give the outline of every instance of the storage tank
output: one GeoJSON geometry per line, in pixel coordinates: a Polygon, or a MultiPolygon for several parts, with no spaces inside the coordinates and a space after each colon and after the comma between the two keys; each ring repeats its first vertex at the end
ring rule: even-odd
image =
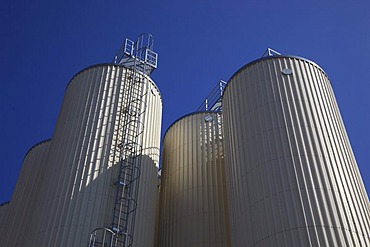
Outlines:
{"type": "Polygon", "coordinates": [[[370,246],[370,215],[368,199],[329,80],[325,72],[316,64],[306,59],[292,56],[274,56],[259,59],[244,66],[231,77],[225,90],[222,103],[224,117],[226,170],[230,203],[231,233],[233,246],[370,246]]]}
{"type": "Polygon", "coordinates": [[[50,139],[38,143],[31,147],[25,156],[21,170],[11,200],[6,209],[6,214],[0,221],[6,224],[2,235],[1,246],[28,246],[28,241],[29,233],[33,231],[35,225],[32,219],[39,206],[36,199],[39,195],[39,190],[40,190],[43,177],[43,171],[49,148],[51,141],[50,139]]]}
{"type": "MultiPolygon", "coordinates": [[[[48,177],[45,187],[47,196],[42,209],[43,213],[38,230],[33,242],[34,246],[88,246],[91,230],[102,227],[111,227],[120,157],[120,149],[122,145],[123,121],[125,114],[132,114],[132,110],[127,105],[126,99],[131,94],[132,80],[133,75],[132,70],[116,64],[100,64],[86,68],[75,75],[68,84],[65,94],[51,145],[47,171],[48,177]]],[[[154,229],[157,188],[157,176],[159,155],[162,103],[159,90],[151,78],[137,71],[136,77],[145,81],[142,109],[147,108],[140,117],[143,140],[141,144],[143,149],[142,154],[138,157],[141,161],[141,166],[135,226],[136,237],[134,241],[135,246],[152,246],[154,239],[154,229]]]]}
{"type": "Polygon", "coordinates": [[[160,206],[158,247],[179,247],[184,246],[188,247],[203,246],[221,247],[230,246],[225,176],[224,170],[225,166],[223,151],[222,117],[220,113],[212,112],[197,112],[183,117],[173,123],[166,133],[164,138],[163,145],[160,198],[160,206]]]}
{"type": "Polygon", "coordinates": [[[8,222],[7,213],[9,209],[9,205],[10,201],[8,201],[0,204],[0,243],[6,242],[4,241],[6,240],[5,237],[7,237],[4,232],[7,230],[7,226],[8,222]]]}

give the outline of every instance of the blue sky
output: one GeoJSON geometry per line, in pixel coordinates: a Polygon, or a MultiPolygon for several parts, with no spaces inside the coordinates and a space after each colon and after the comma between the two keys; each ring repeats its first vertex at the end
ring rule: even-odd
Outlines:
{"type": "Polygon", "coordinates": [[[154,35],[155,41],[154,50],[160,54],[158,68],[152,75],[160,89],[163,100],[163,132],[179,117],[195,110],[220,79],[226,80],[243,65],[261,56],[266,49],[270,47],[284,54],[303,56],[314,61],[324,69],[330,78],[362,176],[368,191],[370,190],[370,127],[370,26],[370,1],[334,1],[330,0],[312,1],[230,1],[194,1],[146,0],[138,1],[116,0],[52,0],[36,0],[30,1],[4,0],[0,9],[0,68],[1,76],[0,105],[1,128],[0,157],[0,203],[10,199],[26,152],[34,144],[52,136],[66,85],[75,73],[88,66],[99,63],[110,62],[126,37],[134,39],[141,33],[148,32],[154,35]]]}

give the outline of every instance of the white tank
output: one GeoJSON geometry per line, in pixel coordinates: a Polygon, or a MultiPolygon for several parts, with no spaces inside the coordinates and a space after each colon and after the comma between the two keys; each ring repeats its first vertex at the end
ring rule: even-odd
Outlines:
{"type": "Polygon", "coordinates": [[[43,172],[51,140],[46,140],[36,144],[29,150],[25,156],[21,170],[10,202],[6,208],[6,214],[0,221],[5,223],[6,225],[4,229],[0,243],[1,246],[28,246],[29,240],[32,236],[34,228],[36,224],[37,217],[34,216],[39,206],[36,199],[40,196],[39,192],[42,186],[43,172]]]}
{"type": "Polygon", "coordinates": [[[171,125],[164,138],[163,147],[161,178],[158,247],[194,247],[198,246],[221,247],[230,246],[227,203],[226,199],[225,168],[223,149],[222,119],[220,113],[206,112],[199,112],[184,116],[171,125]]]}
{"type": "Polygon", "coordinates": [[[233,246],[370,246],[370,213],[368,199],[344,126],[329,79],[323,70],[313,62],[301,58],[288,56],[278,56],[263,58],[248,64],[235,73],[229,81],[223,96],[223,107],[225,134],[225,151],[232,239],[233,246]]]}
{"type": "MultiPolygon", "coordinates": [[[[90,233],[93,229],[101,227],[109,227],[112,222],[112,218],[115,189],[114,183],[117,179],[117,173],[119,157],[117,150],[122,141],[118,135],[119,117],[127,113],[129,109],[125,109],[122,104],[129,91],[129,70],[122,66],[111,64],[102,64],[86,68],[74,76],[67,87],[50,149],[47,170],[48,178],[44,188],[46,196],[43,202],[41,223],[38,227],[38,231],[33,242],[37,246],[89,246],[90,233]]],[[[147,92],[143,102],[146,106],[146,113],[141,117],[145,127],[143,135],[143,147],[138,207],[136,215],[134,243],[138,246],[151,246],[154,240],[155,211],[157,190],[157,175],[159,156],[162,105],[160,93],[157,87],[149,77],[145,77],[145,83],[147,92]]]]}

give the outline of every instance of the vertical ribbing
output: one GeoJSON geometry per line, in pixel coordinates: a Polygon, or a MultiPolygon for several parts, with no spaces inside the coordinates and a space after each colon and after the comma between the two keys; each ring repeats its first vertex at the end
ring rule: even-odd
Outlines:
{"type": "Polygon", "coordinates": [[[292,57],[274,57],[252,63],[236,73],[229,82],[224,94],[223,103],[225,130],[225,140],[226,170],[228,185],[232,243],[236,246],[362,246],[370,245],[370,218],[368,200],[332,89],[325,73],[315,64],[306,60],[292,57]],[[282,70],[288,68],[294,72],[289,75],[282,74],[282,70]]]}
{"type": "MultiPolygon", "coordinates": [[[[35,246],[83,246],[88,244],[90,233],[96,227],[110,227],[114,200],[114,183],[117,178],[117,169],[118,157],[114,157],[115,149],[122,141],[118,129],[118,116],[125,114],[122,97],[126,97],[127,86],[126,79],[126,68],[115,65],[99,65],[83,70],[72,79],[67,88],[53,138],[54,142],[51,146],[44,173],[44,181],[42,193],[44,198],[38,202],[42,205],[39,210],[40,218],[35,239],[29,244],[35,246]]],[[[159,158],[159,154],[161,115],[161,98],[158,89],[148,77],[145,82],[149,92],[145,100],[147,107],[146,116],[143,116],[145,126],[141,172],[139,191],[138,208],[135,227],[136,235],[134,241],[136,246],[149,246],[153,244],[154,238],[155,210],[157,195],[157,174],[159,158]]]]}
{"type": "Polygon", "coordinates": [[[224,170],[222,120],[220,113],[196,113],[184,117],[174,123],[168,130],[165,136],[163,144],[162,168],[158,238],[158,246],[164,247],[199,246],[230,246],[228,217],[227,212],[225,175],[224,170]],[[211,121],[205,120],[212,117],[211,121]]]}
{"type": "Polygon", "coordinates": [[[33,218],[35,209],[37,210],[36,198],[40,189],[42,178],[42,173],[51,142],[50,140],[39,143],[31,148],[24,159],[21,171],[17,181],[16,187],[12,196],[11,202],[8,204],[6,214],[7,220],[5,221],[7,224],[0,239],[1,246],[27,246],[31,235],[35,233],[33,230],[35,226],[33,218]]]}
{"type": "Polygon", "coordinates": [[[8,215],[9,217],[8,211],[10,207],[9,206],[10,202],[6,202],[1,205],[0,206],[0,243],[7,241],[7,237],[6,232],[8,228],[7,226],[8,224],[8,215]]]}

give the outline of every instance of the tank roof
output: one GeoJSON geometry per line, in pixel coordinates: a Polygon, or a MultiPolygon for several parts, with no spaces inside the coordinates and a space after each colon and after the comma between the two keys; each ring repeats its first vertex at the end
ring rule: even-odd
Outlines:
{"type": "Polygon", "coordinates": [[[291,55],[273,55],[275,56],[270,56],[262,57],[258,59],[252,61],[243,66],[234,73],[230,78],[224,89],[224,93],[225,92],[229,84],[230,80],[231,80],[239,73],[246,68],[252,65],[261,61],[272,59],[281,58],[293,58],[308,62],[317,67],[328,77],[326,73],[319,65],[314,62],[310,60],[299,56],[291,55]]]}
{"type": "Polygon", "coordinates": [[[0,207],[4,206],[10,203],[10,201],[5,201],[7,202],[0,203],[0,207]]]}
{"type": "Polygon", "coordinates": [[[187,117],[192,115],[203,114],[207,113],[210,114],[214,114],[221,113],[221,111],[213,111],[207,110],[209,111],[197,111],[189,113],[180,117],[173,122],[167,129],[164,135],[163,134],[163,139],[164,139],[169,129],[179,121],[187,117]]]}
{"type": "Polygon", "coordinates": [[[41,141],[37,143],[32,146],[31,145],[31,149],[30,147],[29,149],[26,153],[24,157],[24,158],[28,155],[31,150],[40,145],[51,141],[52,139],[50,138],[48,139],[46,139],[41,141]]]}
{"type": "MultiPolygon", "coordinates": [[[[73,79],[81,73],[85,71],[96,67],[109,66],[114,66],[121,67],[127,69],[131,69],[124,66],[124,65],[113,63],[99,63],[101,64],[97,64],[89,66],[77,72],[70,80],[67,85],[65,91],[68,88],[73,79]]],[[[146,77],[150,79],[149,81],[151,82],[154,87],[158,90],[160,98],[162,99],[161,93],[158,87],[151,77],[144,75],[146,77]]]]}

